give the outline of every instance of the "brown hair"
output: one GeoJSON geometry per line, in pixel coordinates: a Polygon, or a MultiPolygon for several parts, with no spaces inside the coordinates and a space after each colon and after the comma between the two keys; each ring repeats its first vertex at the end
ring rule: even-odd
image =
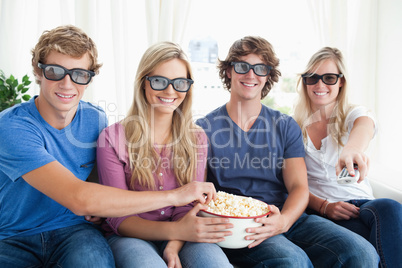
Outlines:
{"type": "Polygon", "coordinates": [[[231,62],[239,61],[240,57],[245,56],[249,54],[255,54],[259,56],[263,59],[264,63],[272,67],[268,76],[268,79],[261,92],[261,99],[263,99],[269,92],[272,88],[274,84],[274,82],[278,82],[279,78],[282,75],[278,69],[279,64],[279,60],[276,55],[271,44],[268,41],[261,37],[251,36],[247,36],[234,42],[229,51],[228,55],[224,61],[218,61],[218,65],[219,75],[224,87],[230,92],[231,88],[231,79],[227,77],[226,72],[232,67],[231,62]]]}

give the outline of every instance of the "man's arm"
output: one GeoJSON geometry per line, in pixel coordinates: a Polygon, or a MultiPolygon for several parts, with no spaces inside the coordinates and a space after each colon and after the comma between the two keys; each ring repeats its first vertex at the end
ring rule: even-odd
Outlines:
{"type": "Polygon", "coordinates": [[[289,194],[287,198],[281,211],[281,214],[287,218],[286,231],[292,226],[305,210],[308,204],[309,198],[309,193],[307,177],[307,171],[305,163],[304,158],[298,157],[300,158],[293,158],[285,159],[283,169],[282,168],[283,175],[283,179],[286,187],[289,194]]]}
{"type": "Polygon", "coordinates": [[[285,159],[283,168],[282,169],[284,182],[288,192],[288,196],[281,211],[276,206],[272,205],[269,206],[271,213],[268,218],[257,218],[256,222],[264,223],[262,227],[250,228],[245,229],[249,233],[255,233],[257,234],[245,237],[251,240],[256,240],[248,246],[250,248],[255,247],[268,238],[288,231],[290,228],[302,214],[307,206],[309,197],[309,193],[307,179],[307,173],[304,158],[299,157],[297,158],[293,158],[285,159]]]}
{"type": "Polygon", "coordinates": [[[66,168],[57,161],[53,161],[22,176],[25,181],[41,192],[67,208],[77,215],[89,215],[103,217],[116,217],[145,212],[157,209],[166,206],[180,206],[185,205],[193,201],[197,201],[203,204],[215,198],[216,194],[215,189],[212,183],[207,183],[193,182],[175,190],[158,192],[154,191],[146,191],[142,192],[128,191],[95,183],[85,182],[78,179],[66,168]]]}

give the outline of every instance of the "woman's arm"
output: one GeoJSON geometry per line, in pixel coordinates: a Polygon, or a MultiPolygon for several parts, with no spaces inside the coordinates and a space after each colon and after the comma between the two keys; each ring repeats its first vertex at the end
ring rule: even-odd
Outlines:
{"type": "Polygon", "coordinates": [[[359,215],[359,208],[352,204],[342,201],[331,203],[325,199],[322,199],[310,193],[309,196],[309,207],[315,211],[320,215],[328,218],[334,220],[348,220],[352,218],[357,218],[359,215]]]}
{"type": "Polygon", "coordinates": [[[231,235],[232,232],[225,230],[234,226],[225,218],[200,217],[196,216],[200,209],[205,209],[204,205],[198,204],[184,216],[184,217],[177,221],[153,221],[134,216],[126,218],[120,225],[118,229],[119,234],[123,236],[139,238],[145,240],[178,240],[196,242],[216,243],[224,240],[224,236],[231,235]]]}
{"type": "Polygon", "coordinates": [[[313,210],[317,212],[319,215],[323,216],[323,212],[326,204],[328,201],[325,199],[320,198],[316,196],[311,193],[309,193],[309,202],[308,207],[313,210]]]}
{"type": "Polygon", "coordinates": [[[181,241],[169,241],[163,253],[163,258],[166,263],[168,268],[180,268],[182,267],[179,256],[179,253],[185,242],[181,241]]]}
{"type": "Polygon", "coordinates": [[[359,168],[360,175],[361,175],[358,182],[362,181],[366,176],[368,172],[369,166],[369,159],[364,152],[367,148],[374,134],[375,129],[373,120],[369,117],[365,116],[361,116],[355,120],[347,142],[344,147],[340,155],[336,168],[336,174],[338,175],[342,169],[342,168],[346,166],[350,174],[354,174],[353,162],[354,163],[358,164],[359,168]]]}

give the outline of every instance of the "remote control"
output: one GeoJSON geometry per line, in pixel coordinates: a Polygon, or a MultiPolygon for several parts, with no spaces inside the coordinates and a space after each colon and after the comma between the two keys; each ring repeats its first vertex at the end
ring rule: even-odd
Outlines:
{"type": "Polygon", "coordinates": [[[343,168],[337,179],[338,184],[345,184],[356,183],[358,180],[360,176],[360,173],[359,173],[357,164],[354,164],[355,176],[351,176],[348,172],[346,167],[343,168]]]}

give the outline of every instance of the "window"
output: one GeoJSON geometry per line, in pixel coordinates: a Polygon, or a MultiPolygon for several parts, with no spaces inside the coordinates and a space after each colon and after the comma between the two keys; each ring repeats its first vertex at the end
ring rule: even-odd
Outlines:
{"type": "Polygon", "coordinates": [[[229,48],[234,41],[248,35],[255,35],[263,37],[272,44],[276,53],[280,60],[281,79],[262,102],[266,105],[279,110],[290,115],[296,95],[296,75],[303,70],[309,58],[319,47],[319,43],[314,32],[313,22],[310,18],[307,1],[277,1],[255,0],[248,1],[232,0],[217,1],[211,0],[205,1],[193,1],[192,14],[189,18],[189,30],[183,46],[192,62],[195,79],[195,90],[193,106],[195,115],[203,115],[224,104],[229,100],[229,92],[223,88],[216,69],[216,60],[225,58],[229,48]]]}

